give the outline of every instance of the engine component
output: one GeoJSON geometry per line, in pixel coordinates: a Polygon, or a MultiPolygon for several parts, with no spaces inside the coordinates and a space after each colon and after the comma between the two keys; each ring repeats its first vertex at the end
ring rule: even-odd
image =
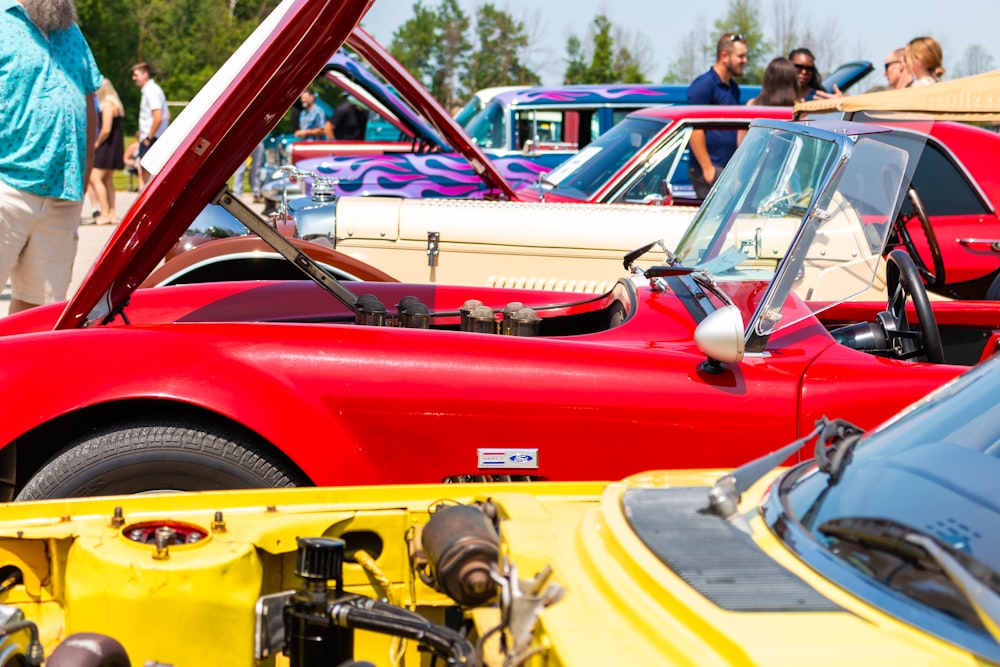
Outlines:
{"type": "Polygon", "coordinates": [[[303,667],[309,665],[339,665],[353,658],[354,630],[338,625],[328,612],[329,607],[343,596],[343,565],[345,542],[339,539],[317,538],[297,538],[298,547],[295,573],[304,579],[302,585],[291,598],[283,613],[285,628],[285,648],[291,667],[303,667]],[[330,581],[335,582],[332,590],[327,586],[330,581]]]}
{"type": "Polygon", "coordinates": [[[510,638],[506,664],[522,664],[532,654],[537,651],[532,645],[533,630],[542,609],[561,600],[565,594],[563,588],[557,584],[548,582],[552,575],[551,566],[547,566],[531,579],[520,579],[515,565],[505,560],[491,571],[491,575],[499,587],[499,605],[501,613],[501,625],[510,638]]]}
{"type": "Polygon", "coordinates": [[[541,321],[537,313],[533,309],[522,307],[512,314],[508,319],[505,312],[504,327],[504,334],[514,336],[537,336],[541,321]]]}
{"type": "Polygon", "coordinates": [[[494,598],[497,592],[497,586],[490,573],[491,567],[495,567],[499,559],[499,536],[492,522],[480,507],[469,505],[455,505],[439,508],[423,528],[421,537],[424,551],[427,557],[427,567],[419,572],[421,579],[430,586],[446,594],[462,606],[473,606],[483,604],[494,598]]]}
{"type": "Polygon", "coordinates": [[[402,298],[397,306],[399,318],[399,325],[404,328],[411,328],[426,329],[430,328],[430,312],[427,306],[421,302],[417,297],[409,296],[402,298]]]}
{"type": "Polygon", "coordinates": [[[155,546],[154,558],[158,560],[169,560],[169,546],[175,546],[196,544],[206,539],[207,533],[202,529],[194,525],[170,521],[164,522],[144,522],[128,525],[122,531],[122,535],[127,539],[133,542],[155,546]]]}
{"type": "Polygon", "coordinates": [[[504,335],[511,335],[514,324],[514,318],[519,311],[524,308],[523,304],[520,302],[511,302],[504,308],[501,326],[501,333],[504,335]]]}
{"type": "Polygon", "coordinates": [[[38,637],[38,628],[32,621],[26,620],[22,611],[16,607],[5,605],[0,605],[0,654],[3,658],[4,663],[17,664],[23,663],[33,667],[43,664],[43,649],[38,637]]]}
{"type": "Polygon", "coordinates": [[[353,629],[360,629],[413,640],[444,660],[446,665],[473,667],[481,664],[474,645],[461,634],[445,626],[434,623],[415,612],[359,595],[343,593],[343,567],[346,542],[336,538],[299,538],[295,573],[303,578],[301,589],[268,595],[258,598],[256,620],[257,632],[254,655],[259,660],[270,656],[279,645],[289,657],[289,667],[303,667],[315,665],[362,665],[353,658],[354,640],[353,629]]]}
{"type": "Polygon", "coordinates": [[[385,306],[378,298],[371,294],[363,294],[357,297],[355,316],[355,323],[359,325],[381,326],[385,326],[387,317],[387,311],[385,306]]]}
{"type": "MultiPolygon", "coordinates": [[[[57,646],[45,662],[46,667],[130,667],[131,663],[125,649],[120,642],[111,637],[98,633],[83,632],[70,635],[57,646]]],[[[147,660],[146,667],[156,663],[147,660]]]]}

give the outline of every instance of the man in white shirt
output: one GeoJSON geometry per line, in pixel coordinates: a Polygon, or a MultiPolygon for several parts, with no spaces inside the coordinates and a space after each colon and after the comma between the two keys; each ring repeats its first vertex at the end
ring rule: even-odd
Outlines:
{"type": "Polygon", "coordinates": [[[145,61],[132,66],[132,80],[141,90],[141,96],[139,116],[139,151],[138,158],[139,164],[137,170],[140,191],[145,186],[145,174],[141,167],[141,160],[155,140],[164,133],[169,123],[170,116],[165,95],[160,87],[152,78],[152,67],[145,61]]]}

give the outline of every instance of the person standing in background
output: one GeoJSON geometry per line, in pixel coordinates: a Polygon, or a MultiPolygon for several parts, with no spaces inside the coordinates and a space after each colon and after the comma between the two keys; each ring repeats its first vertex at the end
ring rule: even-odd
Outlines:
{"type": "Polygon", "coordinates": [[[890,89],[898,89],[910,86],[913,80],[913,76],[906,62],[905,48],[900,48],[891,52],[886,58],[884,64],[884,74],[890,89]]]}
{"type": "Polygon", "coordinates": [[[944,74],[942,48],[939,42],[932,37],[922,36],[911,40],[905,48],[905,57],[906,63],[913,76],[912,86],[924,86],[938,82],[944,74]]]}
{"type": "Polygon", "coordinates": [[[351,140],[364,140],[368,119],[368,110],[362,107],[359,101],[349,95],[347,100],[338,105],[334,110],[332,118],[328,120],[326,134],[328,139],[351,140]]]}
{"type": "Polygon", "coordinates": [[[823,87],[821,78],[815,64],[815,57],[809,49],[804,47],[799,47],[789,53],[788,59],[792,61],[797,73],[798,93],[798,101],[809,101],[813,99],[823,99],[842,96],[841,91],[835,87],[832,94],[823,87]]]}
{"type": "Polygon", "coordinates": [[[315,93],[308,88],[300,96],[302,107],[298,120],[298,129],[294,132],[294,136],[302,138],[322,139],[326,137],[326,116],[322,108],[315,104],[316,98],[315,93]]]}
{"type": "Polygon", "coordinates": [[[0,69],[3,73],[3,94],[0,98],[0,151],[0,285],[10,279],[12,291],[9,314],[66,299],[76,253],[84,190],[92,165],[97,119],[93,95],[103,79],[87,42],[79,28],[74,0],[0,0],[0,69]]]}
{"type": "Polygon", "coordinates": [[[97,93],[100,116],[100,130],[95,141],[94,165],[90,180],[96,195],[100,212],[95,224],[112,224],[116,222],[115,202],[114,171],[124,168],[124,142],[122,124],[124,117],[124,107],[112,83],[105,77],[97,93]]]}
{"type": "Polygon", "coordinates": [[[793,106],[798,99],[798,78],[797,69],[790,59],[778,57],[769,62],[764,74],[761,91],[759,96],[748,101],[746,105],[771,106],[793,106]]]}
{"type": "Polygon", "coordinates": [[[164,92],[152,77],[152,66],[144,61],[131,66],[132,80],[141,90],[141,95],[139,115],[139,164],[138,169],[139,191],[145,187],[145,175],[141,167],[141,159],[152,145],[165,131],[170,121],[170,116],[166,98],[164,92]]]}
{"type": "MultiPolygon", "coordinates": [[[[748,48],[743,36],[736,33],[724,33],[717,43],[717,61],[708,71],[695,79],[688,88],[687,98],[688,104],[702,104],[737,105],[741,103],[739,86],[734,78],[742,75],[748,60],[748,48]]],[[[693,158],[689,165],[689,177],[699,199],[704,199],[715,181],[737,148],[737,130],[693,130],[690,139],[690,147],[693,158]]]]}
{"type": "MultiPolygon", "coordinates": [[[[255,147],[250,156],[249,177],[249,182],[252,192],[253,200],[256,204],[263,202],[261,187],[261,170],[263,166],[265,151],[265,146],[263,140],[255,147]]],[[[233,177],[233,192],[240,198],[243,193],[244,181],[248,166],[248,161],[244,160],[236,170],[233,177]]]]}

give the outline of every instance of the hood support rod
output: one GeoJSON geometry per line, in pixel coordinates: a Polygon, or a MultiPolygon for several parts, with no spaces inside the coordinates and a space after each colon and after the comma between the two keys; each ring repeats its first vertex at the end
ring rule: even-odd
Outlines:
{"type": "Polygon", "coordinates": [[[297,247],[224,186],[212,200],[212,203],[217,204],[230,213],[277,252],[287,259],[308,277],[353,311],[357,312],[357,297],[337,280],[297,247]]]}

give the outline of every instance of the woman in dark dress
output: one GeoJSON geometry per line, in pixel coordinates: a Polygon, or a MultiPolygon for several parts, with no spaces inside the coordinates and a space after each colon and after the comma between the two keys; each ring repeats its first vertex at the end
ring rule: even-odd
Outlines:
{"type": "Polygon", "coordinates": [[[124,144],[122,126],[124,111],[122,103],[111,82],[106,77],[96,94],[99,107],[100,129],[95,145],[94,165],[91,175],[91,183],[97,197],[100,211],[95,224],[112,224],[117,223],[115,209],[115,190],[113,182],[114,171],[124,168],[124,144]]]}

